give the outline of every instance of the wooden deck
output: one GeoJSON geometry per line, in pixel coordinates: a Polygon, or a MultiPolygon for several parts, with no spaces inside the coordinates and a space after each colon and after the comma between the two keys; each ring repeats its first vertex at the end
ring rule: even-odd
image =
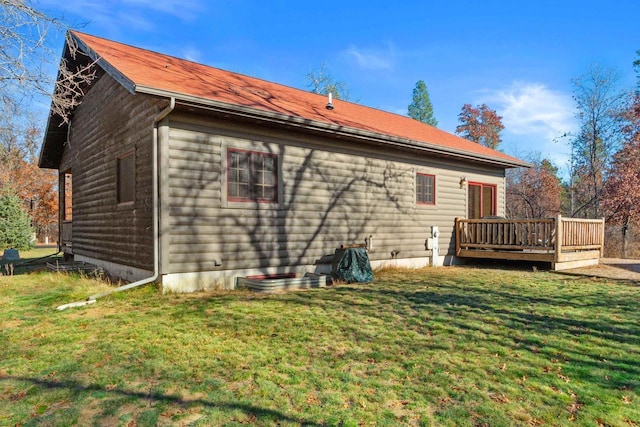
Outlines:
{"type": "Polygon", "coordinates": [[[553,270],[559,270],[597,264],[603,254],[604,244],[604,219],[598,220],[567,218],[559,217],[548,219],[473,219],[473,220],[457,218],[455,227],[456,239],[456,256],[462,258],[477,258],[550,262],[553,270]]]}

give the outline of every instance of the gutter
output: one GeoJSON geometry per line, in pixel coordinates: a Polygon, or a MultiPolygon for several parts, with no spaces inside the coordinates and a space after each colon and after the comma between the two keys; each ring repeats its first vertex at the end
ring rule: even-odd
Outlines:
{"type": "Polygon", "coordinates": [[[57,310],[61,311],[73,307],[78,307],[94,303],[99,298],[115,293],[142,286],[156,281],[160,275],[159,266],[159,206],[158,159],[158,126],[161,121],[175,109],[175,97],[172,96],[168,106],[164,109],[154,118],[153,125],[153,167],[152,171],[153,189],[153,208],[152,212],[153,220],[153,242],[154,270],[152,276],[135,282],[131,283],[103,292],[89,296],[86,301],[74,302],[59,306],[57,310]]]}

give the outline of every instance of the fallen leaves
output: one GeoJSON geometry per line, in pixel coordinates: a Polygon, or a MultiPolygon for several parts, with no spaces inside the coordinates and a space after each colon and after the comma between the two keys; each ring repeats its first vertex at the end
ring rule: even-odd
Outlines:
{"type": "Polygon", "coordinates": [[[498,403],[505,404],[510,402],[510,400],[506,394],[502,393],[492,393],[491,392],[490,397],[493,401],[498,403]]]}
{"type": "Polygon", "coordinates": [[[9,396],[9,400],[12,401],[18,401],[24,398],[27,394],[28,390],[26,391],[21,391],[17,393],[15,393],[9,396]]]}

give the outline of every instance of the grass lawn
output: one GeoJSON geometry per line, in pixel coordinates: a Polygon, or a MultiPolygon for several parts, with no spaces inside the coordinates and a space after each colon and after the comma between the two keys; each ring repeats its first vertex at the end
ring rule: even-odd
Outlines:
{"type": "Polygon", "coordinates": [[[640,287],[628,283],[563,276],[542,272],[450,267],[412,271],[379,271],[374,284],[340,285],[332,288],[267,295],[236,291],[163,296],[152,286],[109,296],[90,306],[58,312],[54,307],[106,289],[106,284],[86,278],[43,272],[0,278],[0,425],[80,425],[84,426],[232,425],[462,425],[477,426],[549,425],[640,426],[640,287]]]}

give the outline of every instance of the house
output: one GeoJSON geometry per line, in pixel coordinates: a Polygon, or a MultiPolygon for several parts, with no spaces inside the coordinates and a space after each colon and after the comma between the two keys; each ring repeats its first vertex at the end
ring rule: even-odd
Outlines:
{"type": "Polygon", "coordinates": [[[60,249],[77,260],[94,263],[114,275],[132,282],[153,276],[167,291],[188,291],[218,287],[232,287],[237,276],[279,277],[315,271],[315,262],[344,243],[367,243],[372,265],[423,266],[431,262],[448,263],[455,262],[455,217],[474,218],[505,213],[505,169],[526,166],[525,162],[403,116],[339,100],[331,102],[323,96],[77,32],[70,34],[82,55],[70,55],[68,45],[62,55],[71,63],[95,61],[98,71],[81,104],[72,113],[69,125],[54,114],[50,115],[39,159],[40,167],[56,169],[60,172],[60,249]],[[435,253],[426,242],[433,237],[433,227],[437,227],[439,252],[435,253]]]}

